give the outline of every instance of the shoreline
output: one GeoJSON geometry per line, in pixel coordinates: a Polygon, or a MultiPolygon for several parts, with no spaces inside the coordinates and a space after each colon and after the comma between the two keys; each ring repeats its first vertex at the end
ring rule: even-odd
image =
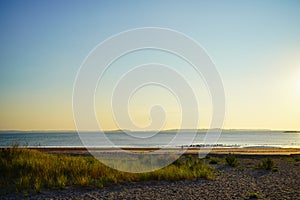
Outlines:
{"type": "MultiPolygon", "coordinates": [[[[254,147],[249,148],[190,148],[186,149],[176,148],[167,148],[160,151],[160,153],[168,153],[173,152],[171,153],[177,152],[182,154],[182,150],[185,151],[183,154],[192,154],[196,155],[197,154],[207,154],[214,155],[212,154],[224,155],[229,153],[239,155],[300,155],[300,148],[280,148],[274,147],[270,148],[270,147],[266,148],[264,147],[260,148],[254,147]]],[[[74,155],[88,155],[91,153],[124,153],[128,152],[133,153],[139,153],[154,152],[160,149],[158,148],[121,148],[123,149],[115,148],[91,148],[88,150],[83,147],[27,147],[29,148],[23,147],[17,147],[19,148],[23,148],[35,150],[48,153],[55,153],[59,154],[60,153],[74,155]]],[[[14,147],[1,147],[0,149],[12,148],[14,147]]]]}

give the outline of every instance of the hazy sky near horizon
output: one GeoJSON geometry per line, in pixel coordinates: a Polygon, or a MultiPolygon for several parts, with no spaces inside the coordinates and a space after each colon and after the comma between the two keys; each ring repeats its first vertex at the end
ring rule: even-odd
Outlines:
{"type": "MultiPolygon", "coordinates": [[[[95,46],[110,36],[129,29],[145,27],[159,27],[173,29],[190,36],[204,47],[214,62],[223,80],[226,98],[226,117],[223,128],[275,129],[300,129],[300,2],[295,0],[214,1],[130,1],[72,1],[68,0],[22,1],[1,1],[0,12],[0,111],[0,129],[42,130],[54,129],[58,130],[75,129],[72,111],[72,91],[77,72],[84,59],[95,46]]],[[[178,128],[178,110],[175,106],[176,102],[170,94],[162,91],[158,88],[147,88],[135,97],[138,106],[133,104],[132,117],[139,126],[146,126],[149,122],[148,109],[151,103],[145,99],[146,94],[162,94],[155,100],[168,107],[170,113],[165,129],[178,128]]],[[[211,106],[206,95],[198,94],[198,99],[203,99],[200,110],[202,114],[199,128],[209,128],[211,106]]],[[[96,111],[100,118],[106,119],[104,129],[116,129],[114,122],[102,112],[96,111]]],[[[104,104],[99,93],[96,108],[100,109],[104,104]]],[[[115,66],[114,72],[121,73],[120,63],[115,66]]],[[[154,59],[164,54],[157,55],[153,52],[150,57],[154,59]]],[[[113,79],[108,73],[107,81],[113,79]]],[[[194,82],[196,90],[198,82],[194,82]]],[[[176,67],[180,68],[178,60],[176,67]]]]}

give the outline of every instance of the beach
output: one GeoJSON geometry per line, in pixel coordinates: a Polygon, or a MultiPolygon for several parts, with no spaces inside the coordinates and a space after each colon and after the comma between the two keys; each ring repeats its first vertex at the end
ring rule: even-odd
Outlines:
{"type": "MultiPolygon", "coordinates": [[[[299,149],[265,148],[220,148],[218,149],[213,149],[204,161],[208,163],[215,168],[215,178],[212,180],[203,179],[171,181],[126,182],[109,186],[103,188],[87,187],[76,187],[70,186],[62,190],[58,189],[46,189],[37,194],[35,193],[28,193],[25,197],[23,193],[13,193],[2,195],[0,199],[103,199],[251,199],[251,197],[258,197],[252,199],[300,199],[300,164],[299,149]],[[212,160],[223,160],[228,153],[235,154],[239,164],[237,167],[231,167],[221,162],[217,163],[212,162],[212,160]],[[262,160],[268,158],[272,159],[276,170],[272,170],[260,169],[256,167],[262,160]]],[[[88,156],[89,154],[85,149],[51,148],[39,148],[40,151],[55,154],[81,155],[88,156]]],[[[198,149],[189,149],[185,155],[194,154],[198,154],[198,149]]],[[[153,149],[131,149],[126,149],[139,152],[144,151],[153,151],[153,149]]],[[[113,155],[116,150],[110,149],[103,150],[113,155]]]]}
{"type": "MultiPolygon", "coordinates": [[[[204,153],[213,154],[228,154],[230,153],[240,155],[291,155],[300,154],[300,148],[271,148],[261,147],[263,148],[257,147],[258,148],[252,147],[254,148],[214,148],[210,149],[206,148],[189,148],[185,150],[184,154],[199,154],[199,151],[204,153]]],[[[158,148],[121,148],[123,149],[115,148],[88,148],[90,149],[82,148],[74,148],[28,148],[43,152],[50,153],[62,153],[72,155],[90,155],[89,151],[93,153],[119,153],[125,151],[138,153],[145,152],[154,152],[158,150],[158,148]]],[[[183,150],[179,148],[171,148],[163,150],[166,152],[176,152],[176,151],[180,152],[183,150]]]]}
{"type": "Polygon", "coordinates": [[[44,200],[76,199],[133,200],[181,200],[200,199],[215,200],[248,200],[252,199],[275,200],[300,200],[300,15],[300,0],[274,1],[106,1],[8,1],[1,1],[0,12],[1,33],[0,61],[0,200],[19,200],[23,199],[44,200]]]}

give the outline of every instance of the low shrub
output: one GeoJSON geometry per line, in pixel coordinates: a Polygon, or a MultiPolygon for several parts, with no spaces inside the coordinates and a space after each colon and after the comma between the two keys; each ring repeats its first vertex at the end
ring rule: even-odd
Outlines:
{"type": "Polygon", "coordinates": [[[236,156],[232,154],[229,154],[225,156],[225,158],[226,164],[230,166],[235,167],[238,165],[238,160],[236,156]]]}
{"type": "Polygon", "coordinates": [[[265,158],[261,161],[262,162],[258,164],[258,168],[267,170],[271,170],[276,171],[277,168],[275,168],[274,163],[274,161],[270,158],[265,158]]]}
{"type": "Polygon", "coordinates": [[[210,156],[209,161],[210,159],[209,164],[216,164],[220,163],[220,159],[216,157],[211,157],[210,156]]]}

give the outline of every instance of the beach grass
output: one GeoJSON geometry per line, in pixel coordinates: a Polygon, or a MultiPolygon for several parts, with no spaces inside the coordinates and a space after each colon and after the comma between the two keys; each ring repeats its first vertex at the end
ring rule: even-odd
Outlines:
{"type": "Polygon", "coordinates": [[[209,159],[209,164],[213,164],[211,165],[215,164],[219,164],[223,162],[222,161],[220,158],[211,156],[207,156],[208,161],[209,159]]]}
{"type": "Polygon", "coordinates": [[[261,196],[257,193],[252,192],[250,193],[249,194],[249,199],[256,199],[260,197],[261,196]]]}
{"type": "Polygon", "coordinates": [[[45,188],[54,189],[63,189],[69,186],[88,187],[101,187],[124,182],[152,181],[169,180],[191,180],[201,178],[214,179],[214,169],[197,157],[183,157],[166,167],[155,171],[144,173],[130,173],[118,171],[108,167],[100,162],[92,156],[74,156],[62,154],[49,154],[24,148],[7,148],[0,151],[0,166],[1,176],[0,181],[1,193],[18,192],[26,192],[34,191],[38,193],[45,188]]]}
{"type": "Polygon", "coordinates": [[[265,158],[263,159],[262,159],[260,163],[256,165],[256,168],[268,170],[274,171],[274,172],[278,171],[278,169],[275,165],[273,160],[270,158],[265,158]]]}
{"type": "Polygon", "coordinates": [[[229,153],[229,154],[225,156],[225,158],[226,164],[232,167],[235,167],[239,164],[238,161],[237,157],[233,154],[229,153]]]}

